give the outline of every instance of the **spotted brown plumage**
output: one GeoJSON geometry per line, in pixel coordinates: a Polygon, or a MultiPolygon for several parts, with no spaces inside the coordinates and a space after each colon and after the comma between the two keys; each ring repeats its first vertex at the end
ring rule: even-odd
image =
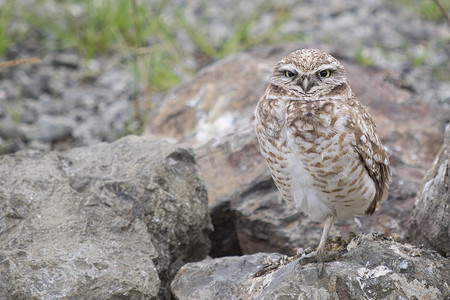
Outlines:
{"type": "Polygon", "coordinates": [[[259,101],[255,110],[256,130],[261,152],[267,163],[275,183],[281,194],[286,201],[294,203],[298,210],[306,214],[314,221],[325,222],[324,229],[317,251],[319,257],[323,254],[328,232],[335,219],[345,219],[360,215],[373,213],[378,203],[387,198],[388,186],[391,176],[388,157],[378,136],[375,125],[365,107],[356,100],[348,83],[344,68],[335,58],[320,50],[312,49],[301,49],[288,55],[277,64],[264,95],[259,101]]]}

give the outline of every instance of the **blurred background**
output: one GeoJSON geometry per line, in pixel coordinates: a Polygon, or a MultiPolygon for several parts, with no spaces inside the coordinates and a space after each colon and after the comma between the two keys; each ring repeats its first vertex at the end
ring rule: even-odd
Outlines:
{"type": "Polygon", "coordinates": [[[404,84],[422,92],[426,99],[448,103],[450,96],[450,25],[445,12],[450,10],[450,1],[416,0],[387,1],[381,0],[348,1],[342,0],[296,1],[292,0],[264,1],[250,1],[225,0],[217,1],[195,0],[94,0],[90,1],[38,0],[0,0],[0,153],[10,153],[29,147],[47,150],[62,150],[72,147],[113,140],[128,134],[141,134],[145,128],[150,113],[159,103],[168,90],[194,76],[198,70],[222,58],[258,47],[290,42],[324,46],[364,66],[374,66],[392,70],[401,75],[404,84]]]}

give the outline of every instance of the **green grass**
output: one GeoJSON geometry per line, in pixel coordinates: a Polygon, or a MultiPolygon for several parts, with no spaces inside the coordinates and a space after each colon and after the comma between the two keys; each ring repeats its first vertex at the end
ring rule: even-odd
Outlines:
{"type": "Polygon", "coordinates": [[[9,116],[11,118],[15,125],[17,125],[20,123],[22,116],[22,108],[20,104],[19,95],[13,103],[10,103],[7,101],[4,102],[4,108],[7,116],[9,116]]]}
{"type": "MultiPolygon", "coordinates": [[[[401,0],[400,2],[404,5],[410,7],[420,15],[423,19],[438,21],[444,19],[444,16],[442,12],[433,0],[401,0]]],[[[448,13],[450,10],[450,1],[446,0],[439,0],[439,2],[448,13]]]]}
{"type": "Polygon", "coordinates": [[[414,67],[419,67],[425,64],[426,60],[430,57],[431,53],[431,51],[427,49],[426,51],[420,54],[412,56],[412,63],[414,67]]]}
{"type": "MultiPolygon", "coordinates": [[[[104,0],[98,1],[85,1],[79,0],[73,1],[65,0],[61,0],[53,4],[60,7],[56,10],[52,11],[41,11],[39,15],[32,11],[28,11],[24,12],[24,17],[29,21],[31,26],[39,28],[57,41],[61,48],[75,48],[88,60],[93,58],[97,55],[116,50],[118,36],[130,46],[138,47],[143,45],[146,36],[151,34],[147,12],[147,7],[132,0],[126,0],[108,1],[104,0]]],[[[42,7],[46,6],[46,0],[38,0],[38,5],[42,7]]]]}
{"type": "Polygon", "coordinates": [[[7,0],[0,6],[0,56],[4,54],[8,49],[10,45],[15,37],[11,34],[10,30],[10,26],[14,17],[14,0],[7,0]]]}
{"type": "Polygon", "coordinates": [[[373,66],[375,63],[374,59],[372,58],[368,55],[366,55],[362,49],[360,49],[356,52],[355,57],[357,63],[363,66],[373,66]]]}

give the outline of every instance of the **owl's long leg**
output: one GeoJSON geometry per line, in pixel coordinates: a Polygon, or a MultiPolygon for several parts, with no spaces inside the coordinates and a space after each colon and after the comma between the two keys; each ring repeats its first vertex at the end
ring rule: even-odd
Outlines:
{"type": "Polygon", "coordinates": [[[319,261],[322,259],[325,253],[325,247],[328,236],[329,231],[334,221],[334,217],[335,216],[331,215],[327,217],[324,223],[324,227],[322,235],[320,240],[319,245],[316,251],[316,255],[319,261]]]}
{"type": "Polygon", "coordinates": [[[326,243],[330,229],[333,224],[334,221],[334,217],[335,216],[331,215],[326,218],[326,219],[324,223],[324,227],[321,239],[320,240],[319,245],[316,251],[316,257],[319,264],[318,275],[319,279],[322,276],[324,260],[327,260],[326,255],[325,249],[326,243]]]}

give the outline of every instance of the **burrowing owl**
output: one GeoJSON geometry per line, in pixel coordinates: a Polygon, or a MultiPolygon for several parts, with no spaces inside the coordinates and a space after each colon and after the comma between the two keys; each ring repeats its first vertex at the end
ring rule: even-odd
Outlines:
{"type": "Polygon", "coordinates": [[[301,49],[288,55],[277,64],[264,95],[259,101],[255,110],[256,130],[261,152],[267,162],[276,185],[286,201],[295,203],[296,208],[310,217],[313,221],[324,222],[324,229],[316,254],[320,261],[323,256],[328,233],[335,219],[345,219],[364,214],[373,214],[378,203],[387,198],[388,186],[391,176],[388,157],[377,134],[376,128],[365,107],[357,101],[348,83],[343,66],[332,56],[320,50],[312,49],[301,49]]]}

